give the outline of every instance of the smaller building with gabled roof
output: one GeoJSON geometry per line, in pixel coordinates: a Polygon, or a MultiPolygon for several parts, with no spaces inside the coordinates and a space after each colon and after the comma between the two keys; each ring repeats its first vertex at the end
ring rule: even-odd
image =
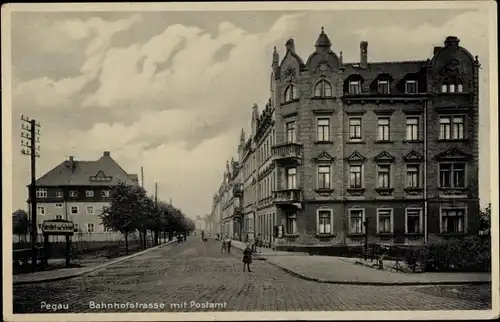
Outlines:
{"type": "MultiPolygon", "coordinates": [[[[62,162],[36,180],[37,216],[37,222],[40,230],[43,220],[58,219],[72,220],[78,232],[74,236],[87,240],[115,240],[123,238],[120,234],[106,231],[102,225],[99,215],[109,203],[110,187],[122,182],[128,185],[138,185],[138,174],[129,174],[112,158],[109,151],[105,151],[99,159],[94,161],[79,161],[72,157],[62,162]]],[[[28,205],[32,201],[28,199],[28,205]]]]}

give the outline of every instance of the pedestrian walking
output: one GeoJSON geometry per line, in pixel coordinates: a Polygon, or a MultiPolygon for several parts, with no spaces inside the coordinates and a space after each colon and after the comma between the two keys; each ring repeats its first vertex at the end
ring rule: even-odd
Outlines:
{"type": "Polygon", "coordinates": [[[254,242],[255,246],[255,251],[258,252],[259,252],[259,247],[261,247],[261,236],[259,233],[255,238],[254,242]]]}
{"type": "Polygon", "coordinates": [[[227,235],[226,239],[227,245],[227,253],[230,254],[231,248],[231,240],[227,235]]]}
{"type": "Polygon", "coordinates": [[[243,268],[243,272],[245,272],[245,268],[248,268],[248,272],[252,272],[250,268],[250,264],[252,263],[252,252],[251,245],[249,244],[247,244],[245,249],[243,252],[243,264],[244,264],[243,268]]]}
{"type": "Polygon", "coordinates": [[[226,253],[227,251],[227,243],[226,239],[222,238],[221,247],[221,254],[226,253]]]}

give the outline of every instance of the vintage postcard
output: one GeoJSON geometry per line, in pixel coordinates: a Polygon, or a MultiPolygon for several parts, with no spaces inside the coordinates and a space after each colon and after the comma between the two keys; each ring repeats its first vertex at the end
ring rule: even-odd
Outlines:
{"type": "Polygon", "coordinates": [[[2,5],[3,255],[3,304],[5,321],[298,320],[481,319],[499,317],[498,176],[498,69],[496,4],[491,1],[426,1],[302,2],[11,4],[2,5]]]}

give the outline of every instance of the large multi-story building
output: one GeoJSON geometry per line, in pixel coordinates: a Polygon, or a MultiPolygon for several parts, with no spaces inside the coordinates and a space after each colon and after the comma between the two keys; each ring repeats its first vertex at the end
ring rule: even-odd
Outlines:
{"type": "MultiPolygon", "coordinates": [[[[138,178],[136,174],[129,174],[111,157],[110,152],[106,151],[97,161],[78,161],[70,157],[39,178],[36,182],[37,214],[37,223],[41,235],[41,225],[44,220],[55,219],[65,219],[73,222],[77,231],[76,236],[83,234],[86,240],[115,240],[123,238],[122,234],[106,231],[99,216],[105,206],[109,206],[109,199],[110,187],[120,182],[130,185],[138,185],[138,178]]],[[[31,203],[30,198],[27,205],[31,203]]]]}
{"type": "Polygon", "coordinates": [[[398,244],[418,244],[431,240],[477,233],[479,206],[478,183],[478,88],[479,60],[459,44],[458,37],[446,37],[443,46],[435,47],[431,57],[415,61],[368,62],[368,42],[360,42],[360,61],[353,63],[343,62],[343,56],[332,51],[330,40],[322,30],[310,55],[305,63],[296,52],[293,38],[287,41],[285,57],[280,62],[276,48],[273,57],[271,79],[271,98],[261,116],[254,107],[252,119],[252,134],[240,152],[244,176],[244,223],[251,217],[254,223],[243,224],[245,229],[261,235],[268,245],[356,245],[365,241],[398,244]],[[282,225],[285,234],[278,241],[272,237],[275,225],[282,225]],[[256,209],[251,211],[248,205],[255,205],[256,209]]]}

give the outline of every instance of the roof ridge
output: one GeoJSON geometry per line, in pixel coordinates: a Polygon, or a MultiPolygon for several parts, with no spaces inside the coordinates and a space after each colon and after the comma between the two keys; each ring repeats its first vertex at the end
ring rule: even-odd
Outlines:
{"type": "MultiPolygon", "coordinates": [[[[382,64],[401,63],[417,63],[426,62],[426,60],[402,60],[400,61],[382,61],[372,62],[368,62],[368,65],[373,64],[382,64]]],[[[360,64],[360,62],[345,62],[344,65],[356,65],[360,64]]]]}

